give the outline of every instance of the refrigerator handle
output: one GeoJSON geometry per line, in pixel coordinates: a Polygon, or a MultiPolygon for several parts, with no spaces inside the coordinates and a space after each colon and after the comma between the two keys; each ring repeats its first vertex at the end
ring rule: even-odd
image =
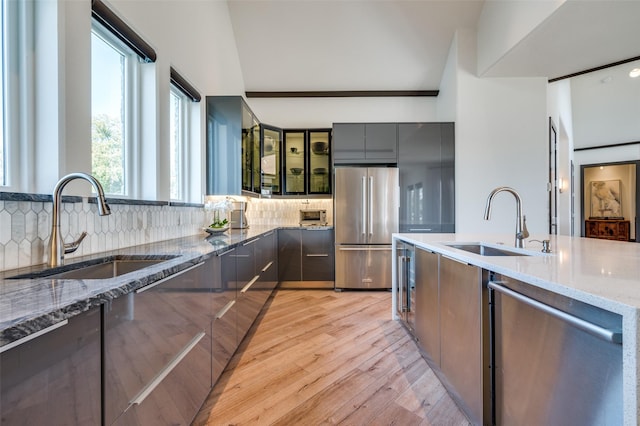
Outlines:
{"type": "Polygon", "coordinates": [[[371,237],[373,234],[373,203],[372,199],[373,191],[373,176],[369,176],[369,220],[368,224],[369,228],[369,236],[371,237]]]}
{"type": "Polygon", "coordinates": [[[366,176],[362,176],[362,189],[361,193],[362,215],[362,235],[366,237],[367,225],[367,211],[366,194],[367,196],[366,187],[366,176]]]}

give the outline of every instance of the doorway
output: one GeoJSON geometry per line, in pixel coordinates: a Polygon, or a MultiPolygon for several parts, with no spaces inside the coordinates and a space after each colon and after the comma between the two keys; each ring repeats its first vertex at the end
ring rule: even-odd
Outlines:
{"type": "MultiPolygon", "coordinates": [[[[640,189],[640,174],[638,170],[640,161],[591,164],[581,166],[581,212],[582,236],[593,236],[593,228],[587,229],[588,224],[591,228],[597,224],[601,226],[618,223],[623,231],[628,226],[628,241],[639,241],[637,226],[637,216],[640,209],[640,197],[638,193],[640,189]]],[[[609,239],[622,239],[622,237],[616,238],[612,234],[609,239]]]]}

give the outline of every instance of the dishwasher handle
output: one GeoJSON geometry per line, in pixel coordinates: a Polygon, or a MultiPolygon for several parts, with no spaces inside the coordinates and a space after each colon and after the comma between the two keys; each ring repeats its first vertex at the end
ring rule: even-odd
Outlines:
{"type": "Polygon", "coordinates": [[[488,288],[497,291],[550,315],[607,342],[618,344],[622,344],[622,333],[602,327],[560,310],[516,292],[501,285],[499,282],[489,281],[488,288]]]}

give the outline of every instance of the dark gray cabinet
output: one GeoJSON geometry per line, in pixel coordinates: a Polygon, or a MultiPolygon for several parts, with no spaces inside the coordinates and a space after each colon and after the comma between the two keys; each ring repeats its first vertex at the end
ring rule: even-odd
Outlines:
{"type": "Polygon", "coordinates": [[[212,331],[212,387],[218,379],[237,348],[238,340],[236,329],[236,257],[234,256],[236,249],[232,248],[216,255],[212,259],[207,265],[207,272],[211,278],[212,284],[212,307],[213,317],[211,325],[212,331]]]}
{"type": "Polygon", "coordinates": [[[258,239],[254,239],[243,243],[237,247],[235,252],[237,277],[236,284],[237,316],[237,328],[238,344],[240,343],[256,318],[266,299],[260,290],[258,282],[260,275],[256,267],[255,250],[255,246],[258,239]]]}
{"type": "Polygon", "coordinates": [[[105,304],[103,322],[104,355],[103,364],[105,381],[104,386],[105,424],[139,425],[158,424],[190,424],[211,389],[211,289],[201,284],[207,281],[205,263],[202,262],[172,276],[149,285],[105,304]]]}
{"type": "Polygon", "coordinates": [[[212,96],[206,98],[206,193],[212,195],[240,195],[242,190],[254,191],[254,186],[259,190],[260,183],[259,168],[259,140],[260,134],[259,123],[241,96],[212,96]]]}
{"type": "Polygon", "coordinates": [[[395,164],[398,160],[398,136],[396,123],[333,123],[333,159],[335,164],[395,164]]]}
{"type": "Polygon", "coordinates": [[[333,288],[335,279],[334,242],[334,234],[333,229],[283,229],[278,231],[278,251],[279,279],[281,288],[333,288]]]}
{"type": "Polygon", "coordinates": [[[454,123],[398,123],[398,162],[400,186],[400,218],[399,231],[405,233],[417,232],[422,233],[455,232],[455,212],[454,197],[455,193],[454,134],[454,123]]]}
{"type": "Polygon", "coordinates": [[[258,288],[264,293],[262,298],[265,302],[278,284],[277,234],[276,231],[270,231],[260,237],[256,244],[256,267],[260,276],[258,283],[258,288]]]}
{"type": "Polygon", "coordinates": [[[27,339],[15,346],[0,353],[0,423],[8,425],[69,425],[73,424],[94,425],[101,425],[101,384],[100,380],[101,358],[100,333],[100,308],[95,308],[44,330],[44,334],[32,339],[27,339]]]}

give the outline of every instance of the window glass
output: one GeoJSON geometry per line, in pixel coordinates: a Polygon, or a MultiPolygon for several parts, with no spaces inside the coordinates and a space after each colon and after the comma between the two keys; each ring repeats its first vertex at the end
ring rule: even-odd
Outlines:
{"type": "Polygon", "coordinates": [[[6,50],[5,47],[5,0],[2,0],[0,7],[0,47],[1,51],[0,58],[1,62],[0,67],[1,76],[0,77],[0,88],[2,95],[2,100],[0,103],[0,186],[5,186],[7,183],[5,166],[7,162],[6,156],[5,137],[5,106],[6,102],[5,81],[5,64],[6,66],[5,55],[6,50]]]}
{"type": "Polygon", "coordinates": [[[127,54],[94,30],[91,41],[92,57],[92,160],[92,173],[101,183],[106,193],[120,195],[126,195],[125,167],[126,147],[125,108],[127,101],[125,94],[125,75],[127,54]]]}
{"type": "Polygon", "coordinates": [[[170,195],[171,199],[179,200],[183,199],[183,181],[182,177],[183,169],[183,150],[185,130],[185,97],[172,86],[170,96],[170,190],[170,195]]]}

